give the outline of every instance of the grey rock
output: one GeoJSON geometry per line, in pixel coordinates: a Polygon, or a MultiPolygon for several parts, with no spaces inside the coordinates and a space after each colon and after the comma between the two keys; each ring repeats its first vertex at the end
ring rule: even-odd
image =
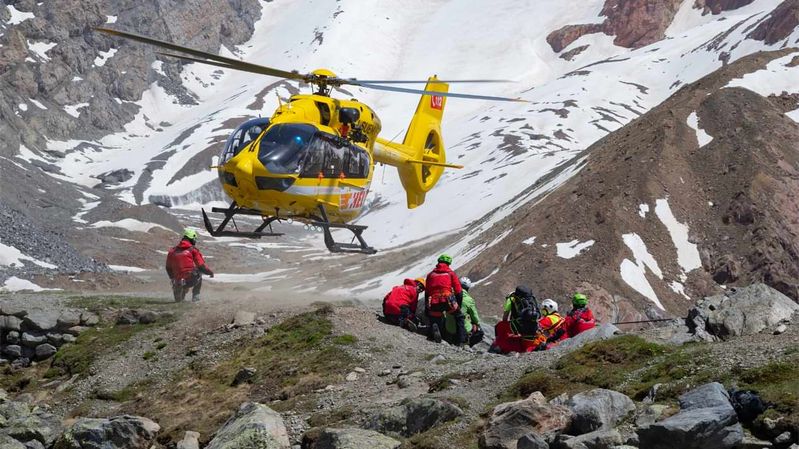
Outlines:
{"type": "Polygon", "coordinates": [[[35,348],[35,354],[36,360],[44,360],[56,354],[57,350],[53,345],[45,343],[40,345],[35,348]]]}
{"type": "Polygon", "coordinates": [[[383,433],[401,435],[407,437],[423,432],[439,424],[453,420],[463,415],[463,411],[458,407],[450,403],[438,399],[422,397],[404,401],[398,406],[385,409],[367,418],[365,428],[383,433]]]}
{"type": "Polygon", "coordinates": [[[250,325],[254,324],[256,316],[255,313],[242,310],[238,310],[234,315],[232,322],[233,325],[237,327],[243,326],[250,325]]]}
{"type": "Polygon", "coordinates": [[[790,431],[785,431],[787,432],[784,432],[779,435],[773,440],[775,444],[782,445],[787,444],[792,442],[792,436],[790,431]]]}
{"type": "Polygon", "coordinates": [[[262,404],[250,402],[242,404],[235,414],[218,430],[214,437],[204,449],[250,449],[254,447],[261,449],[288,449],[290,445],[286,428],[280,414],[262,404]],[[261,446],[254,446],[257,442],[261,446]]]}
{"type": "Polygon", "coordinates": [[[253,378],[258,371],[254,368],[250,367],[244,367],[239,370],[231,384],[231,386],[237,386],[243,383],[249,383],[253,378]]]}
{"type": "Polygon", "coordinates": [[[74,335],[68,334],[64,334],[60,337],[62,337],[62,342],[66,344],[67,343],[73,343],[76,341],[76,337],[74,335]]]}
{"type": "Polygon", "coordinates": [[[652,449],[732,449],[743,440],[743,430],[737,419],[735,412],[730,405],[716,407],[685,410],[662,421],[657,422],[639,429],[638,434],[641,447],[652,449]]]}
{"type": "Polygon", "coordinates": [[[176,449],[199,449],[199,439],[200,435],[198,432],[190,431],[186,431],[182,440],[177,443],[176,449]]]}
{"type": "Polygon", "coordinates": [[[0,331],[2,330],[21,331],[21,326],[22,320],[15,316],[10,315],[6,316],[0,316],[0,331]]]}
{"type": "Polygon", "coordinates": [[[22,356],[22,347],[19,345],[5,345],[2,349],[2,353],[13,358],[17,358],[22,356]]]}
{"type": "Polygon", "coordinates": [[[634,422],[637,427],[642,427],[654,423],[660,419],[668,406],[661,404],[647,404],[642,407],[639,410],[636,414],[634,422]]]}
{"type": "Polygon", "coordinates": [[[24,447],[27,449],[45,449],[45,447],[42,443],[37,440],[32,440],[24,443],[24,447]]]}
{"type": "Polygon", "coordinates": [[[795,313],[799,312],[799,305],[780,292],[762,283],[758,283],[747,287],[735,289],[724,294],[705,298],[697,303],[696,307],[689,312],[689,317],[697,329],[701,328],[703,322],[706,331],[719,338],[727,338],[736,336],[756,334],[768,329],[772,329],[784,321],[789,323],[795,313]]]}
{"type": "Polygon", "coordinates": [[[124,309],[119,312],[119,314],[116,319],[116,325],[131,325],[139,323],[139,315],[137,311],[129,309],[124,309]]]}
{"type": "Polygon", "coordinates": [[[398,441],[375,431],[353,428],[324,428],[322,429],[312,429],[303,436],[302,445],[302,449],[359,449],[363,448],[376,449],[396,449],[402,444],[398,441]]]}
{"type": "Polygon", "coordinates": [[[80,316],[80,324],[84,326],[95,326],[99,324],[99,316],[93,313],[84,311],[80,316]]]}
{"type": "Polygon", "coordinates": [[[62,429],[61,420],[55,416],[34,405],[20,401],[9,401],[0,402],[0,434],[10,437],[24,444],[33,441],[37,441],[46,447],[50,446],[62,429]]]}
{"type": "Polygon", "coordinates": [[[713,407],[728,407],[732,409],[729,395],[722,384],[716,382],[712,382],[696,388],[684,394],[679,397],[680,408],[683,410],[689,410],[713,407]]]}
{"type": "Polygon", "coordinates": [[[44,335],[35,335],[27,332],[23,332],[21,339],[22,345],[28,347],[32,348],[43,343],[47,342],[47,337],[44,335]]]}
{"type": "Polygon", "coordinates": [[[81,418],[63,433],[55,443],[54,449],[149,449],[160,430],[160,426],[151,420],[144,417],[125,415],[105,419],[93,418],[81,418]]]}
{"type": "Polygon", "coordinates": [[[559,350],[568,350],[578,348],[590,342],[608,339],[622,333],[614,324],[605,323],[581,333],[574,337],[565,340],[559,343],[554,349],[559,350]]]}
{"type": "Polygon", "coordinates": [[[7,435],[0,433],[0,448],[5,449],[26,449],[25,445],[13,438],[7,435]]]}
{"type": "Polygon", "coordinates": [[[18,318],[23,318],[28,313],[26,309],[21,306],[17,304],[0,304],[0,315],[10,315],[14,316],[18,318]]]}
{"type": "Polygon", "coordinates": [[[150,324],[154,323],[158,320],[159,316],[156,312],[147,310],[137,310],[138,318],[138,322],[142,324],[150,324]]]}
{"type": "Polygon", "coordinates": [[[529,433],[519,438],[516,444],[516,449],[549,449],[549,444],[543,438],[538,435],[534,433],[529,433]]]}
{"type": "Polygon", "coordinates": [[[635,410],[635,405],[631,399],[622,393],[605,389],[595,389],[586,392],[577,394],[571,398],[568,404],[573,413],[573,417],[569,433],[579,435],[601,429],[606,429],[614,427],[623,419],[635,410]]]}
{"type": "Polygon", "coordinates": [[[76,326],[81,324],[80,314],[74,311],[65,311],[57,318],[57,327],[60,329],[67,329],[71,327],[76,326]]]}
{"type": "Polygon", "coordinates": [[[609,449],[616,445],[624,443],[622,435],[616,429],[602,430],[598,430],[578,436],[560,440],[557,447],[561,449],[609,449]]]}
{"type": "Polygon", "coordinates": [[[86,331],[91,329],[92,328],[81,326],[75,326],[66,330],[65,332],[71,335],[76,336],[86,331]]]}
{"type": "Polygon", "coordinates": [[[750,435],[746,434],[743,439],[738,445],[735,449],[770,449],[774,447],[772,443],[768,441],[761,440],[750,435]]]}
{"type": "Polygon", "coordinates": [[[480,449],[511,449],[515,448],[519,438],[532,432],[541,435],[563,431],[569,426],[572,418],[572,411],[564,406],[548,404],[541,392],[535,392],[526,399],[500,404],[494,408],[486,423],[485,428],[478,441],[480,449]]]}
{"type": "Polygon", "coordinates": [[[60,314],[57,310],[31,310],[23,319],[23,323],[30,328],[37,330],[44,331],[52,329],[56,327],[58,323],[58,318],[60,314]]]}
{"type": "Polygon", "coordinates": [[[18,344],[20,341],[20,333],[17,331],[11,331],[6,334],[5,340],[7,344],[18,344]]]}
{"type": "Polygon", "coordinates": [[[58,346],[62,345],[64,341],[63,339],[63,335],[58,333],[54,333],[50,332],[52,333],[47,333],[46,338],[47,338],[47,342],[51,344],[51,345],[58,346]]]}
{"type": "Polygon", "coordinates": [[[357,380],[358,378],[358,373],[353,371],[353,372],[348,373],[345,377],[345,380],[348,382],[353,382],[357,380]]]}
{"type": "Polygon", "coordinates": [[[775,328],[774,333],[775,335],[779,335],[783,333],[787,330],[787,325],[783,324],[780,324],[775,328]]]}
{"type": "Polygon", "coordinates": [[[12,361],[11,366],[13,368],[26,368],[30,366],[32,362],[30,358],[25,356],[22,356],[12,361]]]}

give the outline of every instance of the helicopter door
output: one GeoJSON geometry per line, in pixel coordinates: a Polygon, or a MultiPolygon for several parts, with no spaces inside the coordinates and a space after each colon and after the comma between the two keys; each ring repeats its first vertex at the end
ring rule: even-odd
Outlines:
{"type": "Polygon", "coordinates": [[[265,129],[269,126],[269,119],[265,118],[257,118],[248,121],[239,126],[229,137],[223,150],[220,157],[222,165],[235,156],[248,144],[252,141],[265,129]]]}
{"type": "Polygon", "coordinates": [[[368,153],[363,149],[354,145],[350,145],[348,148],[347,160],[345,168],[345,175],[350,178],[367,178],[370,170],[370,163],[368,153]]]}

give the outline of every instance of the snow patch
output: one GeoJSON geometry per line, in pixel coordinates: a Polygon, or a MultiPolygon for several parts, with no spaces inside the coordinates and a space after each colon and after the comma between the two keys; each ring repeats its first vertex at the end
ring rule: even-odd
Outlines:
{"type": "Polygon", "coordinates": [[[684,286],[681,282],[676,281],[672,281],[669,285],[669,286],[674,292],[679,294],[686,298],[686,299],[690,299],[690,297],[685,293],[684,286]]]}
{"type": "Polygon", "coordinates": [[[157,73],[162,76],[166,76],[166,74],[163,70],[163,62],[158,60],[156,60],[151,64],[151,68],[157,73]]]}
{"type": "Polygon", "coordinates": [[[632,252],[634,260],[624,259],[620,267],[621,278],[632,288],[650,300],[660,309],[665,310],[649,282],[646,277],[646,269],[648,269],[659,278],[663,280],[663,274],[654,258],[649,252],[641,237],[635,233],[629,233],[622,236],[624,242],[632,252]]]}
{"type": "Polygon", "coordinates": [[[46,54],[47,50],[48,51],[57,45],[57,43],[51,42],[34,42],[29,40],[27,41],[29,50],[45,62],[49,61],[50,59],[46,54]]]}
{"type": "Polygon", "coordinates": [[[139,267],[131,266],[117,265],[113,265],[109,264],[108,267],[114,271],[121,272],[142,272],[147,271],[147,269],[139,267]]]}
{"type": "Polygon", "coordinates": [[[8,22],[9,25],[16,25],[26,20],[34,18],[36,16],[30,12],[25,12],[17,10],[13,5],[7,5],[11,16],[8,22]]]}
{"type": "Polygon", "coordinates": [[[703,129],[699,127],[698,121],[698,117],[696,112],[692,112],[687,118],[687,122],[688,126],[695,130],[698,142],[700,148],[706,145],[712,141],[713,137],[706,133],[703,129]]]}
{"type": "Polygon", "coordinates": [[[130,231],[141,232],[148,232],[153,228],[160,228],[166,230],[170,230],[162,225],[154,224],[156,223],[144,222],[130,218],[126,218],[115,222],[104,220],[96,222],[90,225],[92,228],[113,227],[125,229],[130,231]]]}
{"type": "Polygon", "coordinates": [[[650,211],[650,208],[648,204],[644,203],[639,205],[639,208],[638,213],[642,218],[646,218],[646,214],[650,211]]]}
{"type": "Polygon", "coordinates": [[[667,228],[671,236],[673,242],[677,250],[678,263],[686,273],[701,267],[701,259],[696,245],[690,242],[688,237],[689,229],[687,225],[678,222],[674,216],[666,199],[659,199],[656,201],[655,212],[656,214],[667,228]]]}
{"type": "Polygon", "coordinates": [[[524,244],[527,245],[533,245],[535,241],[536,237],[537,236],[533,236],[521,242],[524,244]]]}
{"type": "Polygon", "coordinates": [[[48,108],[38,101],[34,99],[30,99],[28,100],[40,109],[45,110],[49,109],[48,108]]]}
{"type": "Polygon", "coordinates": [[[38,260],[23,253],[15,247],[0,243],[0,266],[9,266],[19,268],[25,267],[22,261],[28,261],[43,268],[54,269],[59,268],[55,265],[38,260]]]}
{"type": "Polygon", "coordinates": [[[13,276],[7,279],[6,279],[2,287],[0,287],[0,292],[8,292],[31,291],[35,292],[48,291],[56,291],[62,289],[52,288],[44,288],[37,285],[30,281],[13,276]]]}
{"type": "Polygon", "coordinates": [[[205,278],[205,281],[209,282],[230,283],[261,282],[284,279],[288,277],[287,271],[291,271],[294,269],[276,269],[269,271],[256,273],[244,274],[215,273],[214,278],[205,278]]]}
{"type": "Polygon", "coordinates": [[[76,118],[78,118],[80,114],[79,110],[88,106],[89,106],[89,103],[77,103],[79,104],[71,105],[64,105],[63,108],[68,114],[76,118]]]}
{"type": "Polygon", "coordinates": [[[112,24],[116,23],[117,19],[117,16],[109,15],[107,15],[107,24],[112,24]]]}
{"type": "Polygon", "coordinates": [[[594,240],[589,240],[584,242],[580,242],[577,240],[572,240],[574,241],[563,243],[556,243],[557,251],[557,256],[566,259],[570,259],[575,257],[585,250],[591,247],[595,242],[594,240]]]}
{"type": "Polygon", "coordinates": [[[100,67],[104,66],[107,61],[119,50],[115,48],[112,48],[105,52],[101,51],[99,56],[95,58],[93,62],[95,66],[100,67]]]}
{"type": "Polygon", "coordinates": [[[25,103],[20,103],[18,106],[19,109],[24,112],[28,110],[28,105],[25,103]]]}

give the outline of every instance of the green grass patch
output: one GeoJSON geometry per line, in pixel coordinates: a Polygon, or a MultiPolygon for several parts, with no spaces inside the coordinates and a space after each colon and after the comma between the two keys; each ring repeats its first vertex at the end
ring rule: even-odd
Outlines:
{"type": "Polygon", "coordinates": [[[152,351],[146,351],[142,356],[143,359],[145,360],[149,360],[155,357],[156,356],[156,352],[152,351]]]}
{"type": "Polygon", "coordinates": [[[67,299],[67,305],[71,307],[86,309],[95,313],[108,309],[122,309],[122,308],[155,310],[159,311],[183,309],[188,307],[186,302],[181,303],[177,303],[171,298],[143,297],[119,295],[92,295],[88,296],[72,296],[67,299]]]}
{"type": "Polygon", "coordinates": [[[80,334],[75,343],[62,346],[55,355],[51,364],[51,368],[46,372],[46,377],[54,377],[65,375],[83,374],[87,371],[95,359],[101,354],[125,342],[135,335],[145,330],[167,323],[163,321],[147,325],[140,324],[112,326],[90,329],[80,334]]]}
{"type": "Polygon", "coordinates": [[[740,388],[754,390],[758,392],[763,399],[774,404],[777,411],[792,414],[799,419],[799,357],[789,360],[772,362],[764,366],[742,371],[737,373],[740,388]]]}
{"type": "Polygon", "coordinates": [[[160,350],[164,349],[167,345],[167,343],[165,342],[161,342],[157,344],[155,348],[157,349],[155,350],[160,350]]]}
{"type": "Polygon", "coordinates": [[[333,342],[336,344],[341,345],[354,345],[358,341],[357,337],[348,334],[344,334],[344,335],[337,336],[333,338],[333,342]]]}

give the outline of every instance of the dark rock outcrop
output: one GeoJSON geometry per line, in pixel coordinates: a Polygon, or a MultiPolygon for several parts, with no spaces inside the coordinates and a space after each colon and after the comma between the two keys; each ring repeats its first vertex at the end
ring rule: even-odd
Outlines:
{"type": "Polygon", "coordinates": [[[770,46],[781,41],[789,36],[799,25],[799,0],[785,0],[746,37],[764,42],[770,46]]]}

